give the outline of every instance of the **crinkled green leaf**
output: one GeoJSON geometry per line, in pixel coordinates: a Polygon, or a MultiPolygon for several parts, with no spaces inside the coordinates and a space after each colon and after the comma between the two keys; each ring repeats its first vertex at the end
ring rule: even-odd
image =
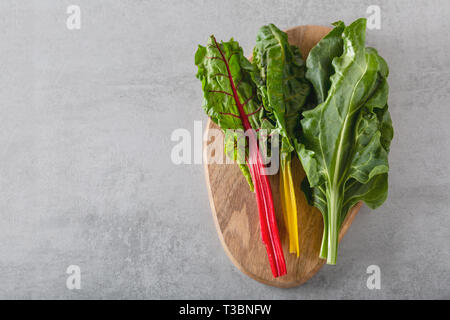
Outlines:
{"type": "Polygon", "coordinates": [[[305,78],[305,65],[298,48],[289,44],[287,34],[279,29],[273,24],[269,24],[260,28],[257,37],[253,53],[253,62],[257,72],[253,73],[253,78],[258,88],[258,93],[263,103],[266,113],[278,129],[281,136],[281,159],[290,158],[291,153],[294,149],[292,140],[299,131],[299,122],[301,111],[310,92],[310,86],[308,82],[305,78]]]}

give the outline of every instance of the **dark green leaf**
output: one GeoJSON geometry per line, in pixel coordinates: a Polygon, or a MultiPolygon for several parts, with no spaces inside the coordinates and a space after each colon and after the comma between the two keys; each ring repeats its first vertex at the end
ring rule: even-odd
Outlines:
{"type": "Polygon", "coordinates": [[[258,93],[268,114],[273,115],[271,119],[281,135],[281,158],[290,158],[290,154],[294,149],[292,140],[299,131],[299,122],[301,111],[310,92],[310,86],[305,77],[305,65],[298,48],[289,44],[287,34],[272,24],[260,28],[257,35],[256,44],[253,53],[253,63],[258,71],[253,74],[253,78],[258,88],[258,93]]]}

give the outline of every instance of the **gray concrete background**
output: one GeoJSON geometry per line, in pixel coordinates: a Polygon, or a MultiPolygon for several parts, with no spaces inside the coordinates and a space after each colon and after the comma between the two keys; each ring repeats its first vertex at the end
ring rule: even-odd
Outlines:
{"type": "Polygon", "coordinates": [[[2,127],[0,141],[0,298],[66,299],[95,298],[127,299],[138,298],[262,298],[266,299],[393,298],[450,298],[449,208],[450,204],[450,54],[450,3],[446,1],[117,1],[82,0],[57,1],[0,1],[0,112],[2,127]],[[341,245],[337,267],[326,266],[304,286],[288,290],[267,287],[244,276],[230,262],[222,249],[213,224],[201,165],[175,165],[170,162],[171,132],[177,128],[193,129],[194,120],[207,120],[201,108],[202,95],[199,82],[195,78],[194,54],[197,44],[204,44],[212,32],[219,39],[237,38],[249,54],[259,25],[272,22],[283,28],[304,24],[328,24],[339,19],[349,22],[366,14],[366,7],[373,3],[381,6],[382,29],[368,31],[368,44],[376,47],[390,65],[390,110],[396,130],[390,157],[390,195],[385,204],[374,213],[364,206],[341,245]],[[66,28],[66,9],[71,3],[81,6],[82,30],[70,31],[66,28]],[[379,265],[382,273],[382,290],[368,290],[366,268],[373,264],[379,265]],[[81,266],[81,290],[66,289],[66,268],[72,264],[81,266]]]}

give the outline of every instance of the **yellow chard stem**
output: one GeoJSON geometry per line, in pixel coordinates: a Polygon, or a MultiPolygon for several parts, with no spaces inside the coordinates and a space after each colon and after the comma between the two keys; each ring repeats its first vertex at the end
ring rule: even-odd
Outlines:
{"type": "MultiPolygon", "coordinates": [[[[280,192],[282,209],[285,226],[289,237],[289,243],[290,243],[290,236],[289,236],[290,232],[290,227],[289,229],[290,224],[289,217],[287,211],[287,205],[285,193],[284,180],[284,172],[283,165],[280,172],[280,186],[279,188],[280,192]]],[[[290,251],[290,247],[289,245],[289,249],[290,251]]]]}
{"type": "Polygon", "coordinates": [[[288,231],[289,241],[289,251],[292,253],[296,253],[298,258],[300,253],[299,246],[298,234],[297,215],[297,209],[295,191],[294,185],[292,177],[291,164],[291,160],[284,160],[281,167],[280,182],[280,187],[283,213],[287,231],[288,231]]]}

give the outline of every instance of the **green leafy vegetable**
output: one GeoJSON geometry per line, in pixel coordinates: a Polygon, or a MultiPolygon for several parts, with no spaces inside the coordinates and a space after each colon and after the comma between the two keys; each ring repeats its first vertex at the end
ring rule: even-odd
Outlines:
{"type": "Polygon", "coordinates": [[[281,162],[280,183],[281,197],[286,227],[288,231],[290,243],[290,252],[294,252],[299,256],[296,196],[291,171],[291,155],[294,150],[293,140],[299,131],[299,125],[300,115],[310,91],[310,86],[305,77],[305,66],[298,48],[289,44],[287,34],[272,24],[260,28],[257,37],[253,53],[253,62],[257,69],[257,73],[253,73],[253,79],[258,88],[258,94],[261,98],[265,109],[277,130],[281,135],[281,143],[280,154],[281,162]]]}
{"type": "Polygon", "coordinates": [[[265,169],[257,141],[256,130],[264,126],[263,108],[256,94],[256,88],[251,78],[251,74],[254,70],[253,65],[244,57],[242,49],[236,41],[218,43],[215,38],[211,36],[206,47],[199,46],[195,56],[195,63],[198,67],[197,77],[202,81],[202,87],[204,94],[204,109],[211,119],[225,131],[225,143],[228,156],[231,152],[233,158],[244,158],[247,163],[239,165],[242,171],[255,190],[260,220],[262,240],[266,247],[272,272],[275,278],[286,274],[286,267],[276,222],[273,200],[270,185],[265,169]],[[236,154],[230,146],[234,146],[236,139],[243,138],[229,133],[228,129],[245,131],[251,147],[246,149],[244,154],[239,149],[236,154]]]}
{"type": "Polygon", "coordinates": [[[387,79],[388,69],[386,62],[380,57],[375,49],[365,47],[365,39],[366,19],[358,19],[346,28],[342,22],[336,23],[334,29],[312,49],[307,60],[307,77],[313,85],[318,104],[314,109],[303,112],[303,118],[301,122],[302,134],[296,145],[297,152],[307,176],[302,186],[310,202],[316,206],[322,213],[324,221],[324,231],[320,256],[327,259],[327,264],[335,264],[337,259],[338,235],[340,227],[349,209],[359,201],[364,201],[371,209],[379,206],[386,200],[388,189],[388,151],[394,133],[387,105],[388,89],[387,79]]]}

